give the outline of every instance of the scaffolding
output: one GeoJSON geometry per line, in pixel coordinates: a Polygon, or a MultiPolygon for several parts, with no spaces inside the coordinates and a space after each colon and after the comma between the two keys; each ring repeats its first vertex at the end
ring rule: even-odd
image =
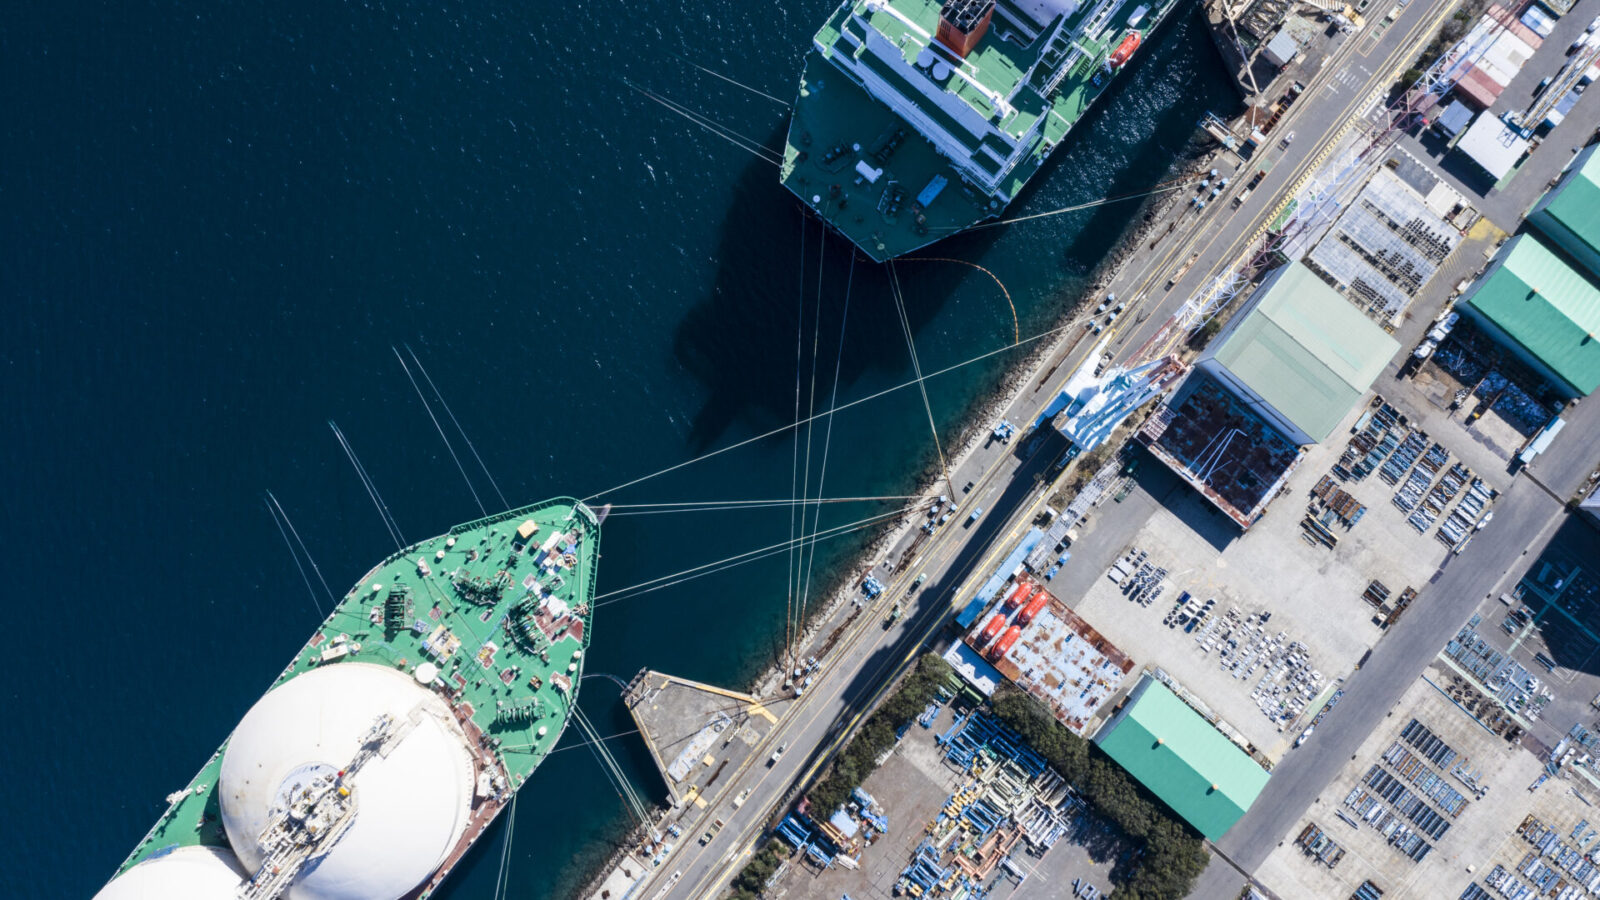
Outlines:
{"type": "Polygon", "coordinates": [[[1395,322],[1460,242],[1460,235],[1428,207],[1424,199],[1387,169],[1380,169],[1306,259],[1369,316],[1381,322],[1395,322]]]}

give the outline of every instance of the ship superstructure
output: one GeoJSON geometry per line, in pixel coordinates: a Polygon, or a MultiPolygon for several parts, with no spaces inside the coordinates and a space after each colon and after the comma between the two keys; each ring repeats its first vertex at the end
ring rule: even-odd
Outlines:
{"type": "Polygon", "coordinates": [[[247,900],[392,900],[429,897],[554,747],[574,706],[589,639],[600,523],[590,508],[574,500],[553,500],[469,523],[401,550],[374,568],[354,586],[187,787],[168,796],[169,807],[95,900],[214,900],[225,896],[247,900]]]}
{"type": "Polygon", "coordinates": [[[1011,202],[1178,0],[844,0],[816,34],[802,74],[779,178],[821,217],[877,261],[891,259],[999,214],[1011,202]]]}

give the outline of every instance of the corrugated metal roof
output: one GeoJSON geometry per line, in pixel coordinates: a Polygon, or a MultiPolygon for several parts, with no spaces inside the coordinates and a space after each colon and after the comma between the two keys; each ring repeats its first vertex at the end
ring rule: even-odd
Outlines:
{"type": "Polygon", "coordinates": [[[1488,115],[1481,115],[1457,142],[1456,149],[1463,153],[1498,180],[1509,174],[1529,147],[1530,142],[1500,120],[1488,115]]]}
{"type": "Polygon", "coordinates": [[[1455,89],[1457,96],[1478,106],[1479,109],[1487,109],[1492,105],[1504,88],[1495,82],[1489,75],[1471,67],[1458,82],[1455,89]]]}
{"type": "Polygon", "coordinates": [[[1503,263],[1477,285],[1466,302],[1585,396],[1600,386],[1600,287],[1528,234],[1515,237],[1503,252],[1503,263]]]}
{"type": "Polygon", "coordinates": [[[1588,250],[1590,254],[1600,257],[1600,148],[1589,146],[1580,157],[1579,163],[1561,186],[1550,193],[1548,201],[1528,218],[1530,222],[1558,243],[1570,247],[1574,243],[1588,250]]]}
{"type": "Polygon", "coordinates": [[[1400,345],[1304,265],[1295,261],[1275,275],[1245,317],[1225,338],[1213,356],[1241,382],[1269,403],[1274,409],[1318,442],[1330,435],[1376,379],[1400,345]]]}
{"type": "Polygon", "coordinates": [[[1102,750],[1207,838],[1217,840],[1250,808],[1270,775],[1160,682],[1148,680],[1131,708],[1098,743],[1102,750]]]}

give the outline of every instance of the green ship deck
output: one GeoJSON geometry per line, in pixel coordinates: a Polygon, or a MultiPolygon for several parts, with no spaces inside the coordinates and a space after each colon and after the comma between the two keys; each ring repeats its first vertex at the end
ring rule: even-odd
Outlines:
{"type": "MultiPolygon", "coordinates": [[[[588,507],[571,499],[556,499],[471,522],[397,552],[360,578],[268,689],[314,669],[354,662],[385,665],[410,673],[426,662],[438,668],[432,690],[447,701],[468,736],[482,739],[511,786],[503,797],[480,804],[460,845],[415,896],[427,897],[560,740],[581,679],[583,651],[589,646],[600,522],[588,507]]],[[[217,788],[226,740],[184,789],[170,796],[168,808],[115,874],[119,876],[138,863],[185,846],[227,847],[217,788]]]]}
{"type": "Polygon", "coordinates": [[[1103,0],[1078,4],[1067,0],[998,0],[986,30],[963,60],[937,39],[942,17],[940,0],[845,0],[818,32],[803,67],[779,179],[812,210],[877,262],[895,258],[1000,215],[1126,65],[1110,64],[1121,43],[1135,33],[1141,41],[1162,22],[1178,0],[1103,0]]]}

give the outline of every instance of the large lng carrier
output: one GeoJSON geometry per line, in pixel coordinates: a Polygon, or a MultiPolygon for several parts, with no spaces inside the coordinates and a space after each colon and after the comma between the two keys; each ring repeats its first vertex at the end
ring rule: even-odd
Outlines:
{"type": "Polygon", "coordinates": [[[594,597],[599,521],[587,506],[572,500],[554,500],[455,527],[445,535],[407,547],[373,569],[349,592],[186,788],[168,796],[169,807],[96,900],[208,900],[285,897],[291,900],[392,900],[428,897],[468,851],[556,744],[576,700],[594,597]]]}
{"type": "Polygon", "coordinates": [[[877,261],[892,259],[1001,213],[1116,76],[1178,0],[943,0],[845,0],[816,34],[801,77],[780,174],[781,181],[823,219],[877,261]]]}

